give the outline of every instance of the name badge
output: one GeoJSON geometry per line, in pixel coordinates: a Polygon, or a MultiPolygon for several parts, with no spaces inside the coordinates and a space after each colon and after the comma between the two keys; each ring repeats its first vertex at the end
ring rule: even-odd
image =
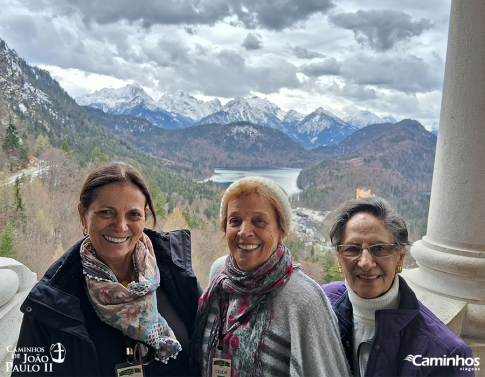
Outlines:
{"type": "Polygon", "coordinates": [[[115,367],[116,377],[121,377],[125,376],[130,377],[144,377],[143,365],[139,364],[135,364],[121,363],[123,364],[119,364],[115,365],[115,367]]]}
{"type": "Polygon", "coordinates": [[[231,360],[228,359],[214,358],[212,362],[212,377],[231,377],[231,360]]]}

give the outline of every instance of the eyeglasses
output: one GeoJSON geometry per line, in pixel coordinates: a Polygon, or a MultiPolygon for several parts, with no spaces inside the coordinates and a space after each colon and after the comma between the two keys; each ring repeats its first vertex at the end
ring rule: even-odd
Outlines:
{"type": "Polygon", "coordinates": [[[383,258],[388,257],[395,253],[398,249],[399,245],[397,244],[377,244],[364,248],[357,245],[337,245],[337,250],[341,256],[346,258],[353,259],[357,258],[363,253],[363,249],[367,249],[372,256],[376,258],[383,258]]]}

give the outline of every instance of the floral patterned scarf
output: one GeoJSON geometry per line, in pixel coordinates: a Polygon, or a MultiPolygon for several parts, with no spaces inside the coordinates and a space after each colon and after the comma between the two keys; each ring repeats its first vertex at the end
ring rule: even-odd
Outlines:
{"type": "Polygon", "coordinates": [[[228,256],[224,269],[213,281],[200,299],[196,321],[197,326],[194,335],[195,354],[202,369],[202,376],[210,376],[211,370],[211,362],[214,357],[220,357],[232,360],[232,376],[260,376],[262,371],[261,358],[261,348],[264,335],[269,328],[273,316],[272,307],[272,292],[277,288],[283,285],[291,276],[293,269],[293,259],[289,250],[283,245],[279,245],[277,249],[264,264],[255,270],[243,271],[238,268],[231,255],[228,256]],[[223,351],[216,351],[221,331],[221,324],[225,335],[223,339],[223,351]],[[211,313],[216,313],[212,323],[207,322],[211,313]],[[241,320],[241,324],[234,329],[234,324],[241,320]]]}
{"type": "Polygon", "coordinates": [[[175,358],[181,350],[181,346],[172,330],[162,316],[158,313],[157,306],[156,291],[160,283],[160,276],[152,244],[148,236],[143,233],[141,239],[137,241],[132,257],[135,268],[134,272],[136,279],[125,287],[119,283],[113,272],[102,262],[96,256],[96,252],[89,237],[82,243],[80,251],[83,269],[88,290],[88,296],[97,314],[102,321],[122,331],[126,336],[145,343],[155,349],[157,358],[166,364],[170,357],[175,358]]]}

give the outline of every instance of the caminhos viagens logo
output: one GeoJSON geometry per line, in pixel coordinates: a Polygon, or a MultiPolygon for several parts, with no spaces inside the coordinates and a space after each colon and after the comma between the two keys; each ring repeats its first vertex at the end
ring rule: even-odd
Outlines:
{"type": "Polygon", "coordinates": [[[460,370],[479,370],[480,361],[480,357],[474,358],[464,358],[457,355],[453,357],[448,357],[444,354],[443,357],[424,357],[421,355],[412,355],[410,354],[403,359],[412,363],[416,366],[456,366],[461,367],[460,370]]]}

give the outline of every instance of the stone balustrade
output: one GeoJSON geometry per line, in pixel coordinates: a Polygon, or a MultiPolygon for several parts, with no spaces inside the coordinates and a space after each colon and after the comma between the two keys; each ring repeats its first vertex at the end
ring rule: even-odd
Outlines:
{"type": "Polygon", "coordinates": [[[5,377],[10,376],[10,372],[6,368],[6,362],[11,361],[13,353],[8,351],[15,347],[19,333],[23,314],[20,312],[20,306],[37,280],[36,274],[31,271],[25,266],[16,260],[9,258],[0,257],[0,377],[5,377]]]}

